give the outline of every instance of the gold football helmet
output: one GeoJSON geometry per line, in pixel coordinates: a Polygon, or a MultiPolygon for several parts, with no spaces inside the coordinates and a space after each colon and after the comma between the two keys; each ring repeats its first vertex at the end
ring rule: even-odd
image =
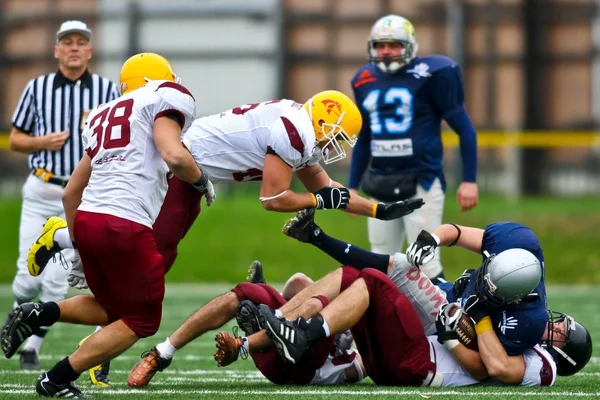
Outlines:
{"type": "Polygon", "coordinates": [[[131,57],[123,64],[120,75],[120,82],[121,94],[125,94],[144,86],[148,81],[157,80],[166,80],[178,83],[182,82],[176,75],[170,63],[166,58],[154,53],[141,53],[131,57]]]}
{"type": "Polygon", "coordinates": [[[304,104],[304,108],[307,112],[313,124],[316,140],[323,153],[323,160],[326,165],[345,158],[346,153],[343,147],[345,141],[351,148],[356,144],[357,138],[362,126],[362,117],[358,108],[350,98],[341,92],[332,90],[328,90],[319,93],[315,95],[304,104]]]}

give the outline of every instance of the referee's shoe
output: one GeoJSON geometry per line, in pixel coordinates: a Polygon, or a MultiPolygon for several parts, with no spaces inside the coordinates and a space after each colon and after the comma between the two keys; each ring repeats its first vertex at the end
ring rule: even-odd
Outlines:
{"type": "Polygon", "coordinates": [[[37,276],[41,274],[51,258],[52,258],[63,249],[54,241],[54,235],[57,230],[62,228],[66,228],[67,224],[65,220],[59,217],[50,217],[44,225],[41,234],[32,246],[29,251],[27,260],[29,273],[33,276],[37,276]]]}

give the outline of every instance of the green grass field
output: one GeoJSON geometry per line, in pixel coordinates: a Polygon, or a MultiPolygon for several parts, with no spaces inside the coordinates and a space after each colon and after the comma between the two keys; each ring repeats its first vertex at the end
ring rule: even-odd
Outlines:
{"type": "MultiPolygon", "coordinates": [[[[193,311],[212,298],[228,290],[230,285],[190,285],[170,284],[167,289],[161,328],[155,337],[142,340],[131,349],[112,362],[111,369],[112,388],[107,389],[91,387],[85,375],[77,381],[82,390],[97,399],[178,399],[182,400],[219,398],[224,399],[232,398],[254,400],[264,399],[299,398],[336,400],[357,399],[415,399],[426,398],[441,399],[486,398],[490,399],[537,398],[600,398],[600,349],[596,347],[590,364],[578,375],[558,379],[554,387],[541,389],[512,387],[496,388],[475,387],[456,389],[407,388],[377,387],[369,380],[353,386],[323,387],[283,387],[274,385],[264,379],[249,360],[240,360],[227,368],[217,368],[212,356],[214,352],[214,332],[209,332],[178,352],[171,367],[164,372],[157,375],[147,389],[133,390],[126,385],[126,376],[143,351],[160,342],[182,323],[193,311]]],[[[593,338],[600,338],[600,315],[597,308],[600,301],[600,291],[598,287],[586,287],[552,286],[549,291],[550,306],[574,315],[590,329],[593,338]]],[[[33,387],[39,373],[19,371],[18,355],[9,360],[0,357],[0,400],[39,399],[33,387]]],[[[92,332],[94,328],[59,324],[50,330],[42,349],[41,360],[42,368],[46,370],[73,351],[80,339],[92,332]]],[[[8,310],[12,301],[9,285],[0,285],[0,310],[8,310]]],[[[246,269],[237,267],[232,269],[241,279],[246,269]]],[[[224,328],[231,330],[232,322],[224,328]]]]}
{"type": "MultiPolygon", "coordinates": [[[[293,272],[302,271],[313,277],[319,277],[338,266],[335,262],[312,246],[299,243],[282,235],[280,231],[285,218],[293,215],[265,211],[258,200],[257,185],[250,184],[243,190],[236,190],[234,197],[220,191],[215,205],[204,209],[190,232],[180,245],[178,260],[166,279],[171,282],[234,282],[239,278],[238,268],[258,259],[270,267],[266,277],[270,280],[284,282],[293,272]]],[[[504,198],[483,196],[478,207],[471,212],[460,213],[453,195],[454,191],[450,191],[443,221],[483,227],[490,223],[502,220],[518,221],[531,227],[537,234],[544,248],[548,281],[556,283],[600,283],[600,248],[598,244],[600,221],[600,207],[598,198],[555,199],[551,198],[528,198],[513,202],[504,198]]],[[[0,282],[11,282],[15,272],[20,211],[20,199],[0,200],[0,242],[4,251],[0,252],[0,282]]],[[[340,211],[320,211],[315,219],[328,234],[367,248],[366,217],[351,218],[340,211]]],[[[442,249],[442,260],[448,278],[455,279],[464,269],[479,266],[480,257],[463,249],[442,249]]]]}

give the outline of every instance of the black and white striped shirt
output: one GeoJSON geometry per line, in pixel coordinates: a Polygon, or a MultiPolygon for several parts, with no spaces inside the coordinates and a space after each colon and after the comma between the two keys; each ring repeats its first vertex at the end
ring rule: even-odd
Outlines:
{"type": "Polygon", "coordinates": [[[65,143],[62,149],[55,151],[43,150],[29,154],[29,167],[33,170],[40,168],[45,169],[60,177],[69,177],[83,155],[83,150],[81,141],[84,113],[119,96],[118,86],[108,79],[95,74],[90,74],[87,70],[77,81],[72,81],[64,76],[60,71],[37,77],[29,82],[23,93],[12,118],[12,124],[15,128],[35,136],[41,136],[51,133],[63,131],[70,131],[70,136],[65,143]]]}

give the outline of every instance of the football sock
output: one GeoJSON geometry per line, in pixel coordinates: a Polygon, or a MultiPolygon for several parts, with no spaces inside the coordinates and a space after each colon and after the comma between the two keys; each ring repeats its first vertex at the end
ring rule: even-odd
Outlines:
{"type": "Polygon", "coordinates": [[[61,249],[73,248],[72,242],[67,228],[60,228],[55,231],[53,239],[58,245],[61,249]]]}
{"type": "Polygon", "coordinates": [[[246,337],[242,337],[243,344],[240,348],[238,354],[238,356],[242,358],[246,355],[249,354],[249,342],[247,338],[246,337]]]}
{"type": "Polygon", "coordinates": [[[365,268],[373,268],[381,271],[387,273],[390,255],[374,253],[353,245],[334,238],[328,235],[321,229],[311,229],[309,242],[342,264],[361,270],[365,268]]]}
{"type": "Polygon", "coordinates": [[[43,312],[39,313],[36,319],[40,327],[47,327],[52,325],[59,320],[60,314],[60,308],[56,302],[51,301],[51,302],[40,303],[42,308],[43,312]]]}
{"type": "Polygon", "coordinates": [[[23,346],[23,350],[35,350],[38,355],[39,353],[45,336],[48,331],[49,327],[41,327],[37,333],[29,337],[23,346]]]}
{"type": "Polygon", "coordinates": [[[177,350],[171,343],[168,337],[164,342],[157,345],[156,347],[159,353],[161,358],[169,359],[173,358],[174,355],[177,350]]]}
{"type": "Polygon", "coordinates": [[[279,318],[283,317],[283,313],[279,310],[281,309],[277,309],[275,310],[274,311],[274,315],[278,318],[279,318]]]}
{"type": "Polygon", "coordinates": [[[50,381],[56,384],[65,384],[70,382],[75,381],[79,378],[80,374],[73,369],[69,361],[68,357],[66,357],[57,363],[53,368],[49,370],[47,374],[50,381]]]}

